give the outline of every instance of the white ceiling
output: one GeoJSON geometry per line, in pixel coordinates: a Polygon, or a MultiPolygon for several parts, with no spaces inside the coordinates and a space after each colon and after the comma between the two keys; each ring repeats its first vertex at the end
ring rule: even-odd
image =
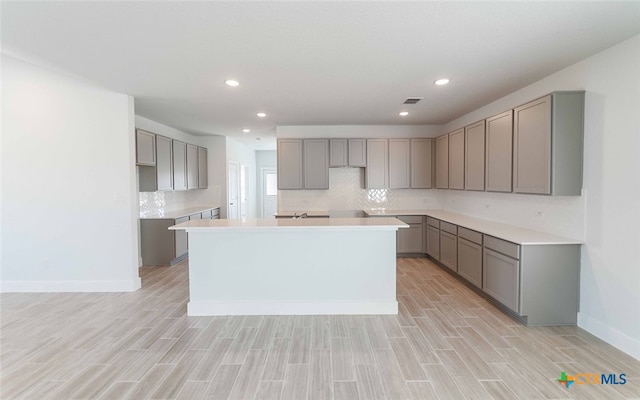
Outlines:
{"type": "Polygon", "coordinates": [[[347,125],[442,124],[630,37],[640,33],[640,1],[610,2],[209,2],[1,2],[2,52],[28,61],[90,80],[107,88],[134,96],[137,114],[187,132],[200,135],[215,134],[245,138],[248,143],[266,143],[275,135],[275,125],[347,125]],[[425,97],[419,104],[406,106],[401,103],[409,96],[425,97]],[[432,81],[445,76],[452,80],[448,86],[436,87],[432,81]],[[229,78],[240,80],[241,86],[232,89],[222,83],[229,78]],[[254,116],[260,110],[269,114],[264,120],[254,116]],[[412,112],[407,118],[397,116],[402,109],[412,112]],[[240,131],[245,127],[253,130],[249,135],[240,131]]]}

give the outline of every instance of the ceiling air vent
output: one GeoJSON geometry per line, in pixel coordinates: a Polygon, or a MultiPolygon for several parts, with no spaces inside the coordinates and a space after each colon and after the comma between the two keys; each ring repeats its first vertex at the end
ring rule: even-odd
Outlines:
{"type": "Polygon", "coordinates": [[[403,104],[415,104],[419,102],[419,101],[423,99],[423,97],[410,97],[406,99],[403,104]]]}

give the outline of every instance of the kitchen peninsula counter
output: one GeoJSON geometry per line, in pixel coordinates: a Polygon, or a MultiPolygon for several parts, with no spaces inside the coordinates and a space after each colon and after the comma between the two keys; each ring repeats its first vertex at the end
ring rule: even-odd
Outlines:
{"type": "Polygon", "coordinates": [[[190,301],[188,305],[188,315],[300,315],[329,314],[397,314],[396,285],[396,231],[408,226],[395,218],[307,218],[301,219],[194,220],[173,226],[171,230],[185,230],[189,237],[189,275],[190,301]]]}

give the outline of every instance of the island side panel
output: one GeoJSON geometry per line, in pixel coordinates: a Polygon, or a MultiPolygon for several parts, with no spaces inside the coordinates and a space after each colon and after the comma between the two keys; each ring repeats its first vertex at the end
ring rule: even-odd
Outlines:
{"type": "Polygon", "coordinates": [[[189,315],[243,315],[332,314],[397,314],[396,287],[396,231],[392,229],[333,230],[328,228],[309,230],[255,230],[189,231],[190,254],[189,269],[190,292],[189,315]]]}

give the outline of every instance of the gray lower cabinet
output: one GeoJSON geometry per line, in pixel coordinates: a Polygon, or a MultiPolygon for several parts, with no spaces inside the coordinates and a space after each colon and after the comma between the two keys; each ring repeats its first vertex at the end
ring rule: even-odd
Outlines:
{"type": "Polygon", "coordinates": [[[177,140],[173,140],[173,168],[174,190],[187,190],[187,147],[186,143],[177,140]]]}
{"type": "Polygon", "coordinates": [[[465,185],[465,190],[485,191],[485,122],[484,120],[465,127],[465,169],[464,173],[465,185]]]}
{"type": "Polygon", "coordinates": [[[414,189],[428,189],[432,188],[433,180],[433,139],[427,138],[421,138],[419,139],[411,139],[411,168],[410,173],[411,179],[411,183],[410,187],[414,189]]]}
{"type": "Polygon", "coordinates": [[[293,189],[303,189],[303,143],[302,139],[281,139],[277,141],[277,162],[278,184],[278,189],[282,190],[293,189]]]}
{"type": "Polygon", "coordinates": [[[411,152],[409,139],[388,139],[389,153],[389,189],[403,189],[410,188],[410,168],[411,170],[410,155],[411,152]]]}
{"type": "Polygon", "coordinates": [[[584,104],[584,92],[556,92],[514,109],[513,179],[514,193],[566,195],[580,195],[582,187],[584,104]]]}
{"type": "Polygon", "coordinates": [[[152,133],[140,129],[136,129],[136,165],[149,166],[156,166],[156,135],[152,133]]]}
{"type": "Polygon", "coordinates": [[[477,287],[482,289],[482,276],[483,254],[483,249],[481,244],[474,243],[459,236],[458,239],[458,274],[477,287]]]}
{"type": "Polygon", "coordinates": [[[444,231],[441,225],[440,236],[440,257],[439,261],[444,265],[454,271],[457,271],[458,267],[457,254],[457,236],[451,233],[444,231]]]}
{"type": "Polygon", "coordinates": [[[329,139],[306,139],[303,140],[304,186],[305,189],[329,189],[329,139]]]}
{"type": "Polygon", "coordinates": [[[400,228],[397,232],[397,253],[403,254],[416,253],[423,253],[423,216],[397,216],[398,219],[408,224],[410,228],[400,228]]]}
{"type": "Polygon", "coordinates": [[[208,153],[207,149],[202,147],[198,147],[198,189],[206,189],[208,186],[208,153]]]}
{"type": "Polygon", "coordinates": [[[486,119],[486,153],[485,170],[486,191],[499,192],[512,192],[512,172],[513,168],[512,164],[513,146],[513,112],[510,110],[486,119]]]}
{"type": "Polygon", "coordinates": [[[140,228],[141,254],[143,265],[172,265],[182,260],[187,254],[187,233],[184,231],[174,231],[167,229],[171,226],[187,221],[188,217],[176,219],[144,219],[140,220],[140,228]]]}
{"type": "Polygon", "coordinates": [[[465,138],[464,129],[459,129],[459,130],[449,133],[449,139],[448,143],[449,149],[449,166],[448,170],[449,174],[449,181],[448,188],[451,189],[463,190],[465,181],[464,171],[465,167],[465,138]]]}
{"type": "MultiPolygon", "coordinates": [[[[174,236],[175,250],[173,255],[174,257],[170,263],[170,264],[174,264],[174,261],[183,259],[188,253],[188,236],[187,232],[183,230],[169,232],[174,232],[174,236]]],[[[188,221],[188,217],[183,217],[175,220],[175,225],[188,221]]]]}
{"type": "Polygon", "coordinates": [[[388,167],[389,163],[388,144],[388,139],[368,139],[366,143],[367,149],[367,166],[365,172],[365,185],[367,189],[385,189],[389,188],[389,171],[388,167]]]}
{"type": "Polygon", "coordinates": [[[198,147],[195,145],[187,144],[187,155],[186,159],[187,163],[187,189],[197,189],[199,184],[198,179],[198,147]]]}
{"type": "Polygon", "coordinates": [[[432,224],[427,224],[427,254],[436,260],[440,260],[440,229],[432,224]]]}
{"type": "Polygon", "coordinates": [[[485,247],[483,255],[483,283],[482,287],[485,292],[513,311],[519,314],[519,273],[520,269],[518,260],[507,256],[485,247]]]}
{"type": "Polygon", "coordinates": [[[449,188],[449,135],[444,135],[436,138],[436,149],[435,153],[436,165],[436,188],[441,189],[445,189],[449,188]]]}

